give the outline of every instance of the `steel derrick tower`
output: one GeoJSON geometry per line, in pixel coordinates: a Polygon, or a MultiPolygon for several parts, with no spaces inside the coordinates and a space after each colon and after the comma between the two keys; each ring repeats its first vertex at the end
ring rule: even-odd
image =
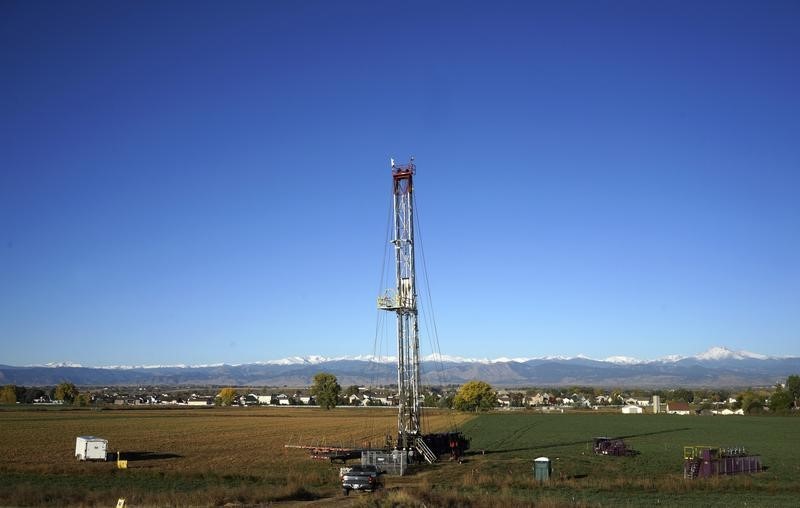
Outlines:
{"type": "Polygon", "coordinates": [[[380,309],[396,313],[397,331],[397,357],[398,411],[398,439],[397,446],[406,449],[414,446],[417,437],[421,435],[419,334],[416,285],[415,279],[414,224],[413,177],[416,168],[412,157],[409,163],[404,165],[396,164],[392,158],[391,167],[393,183],[393,237],[391,242],[394,246],[396,271],[396,286],[378,298],[378,305],[380,309]]]}

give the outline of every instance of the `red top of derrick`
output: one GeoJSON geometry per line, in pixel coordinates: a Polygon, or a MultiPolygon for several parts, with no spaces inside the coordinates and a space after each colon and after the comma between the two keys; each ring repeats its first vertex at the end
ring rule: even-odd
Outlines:
{"type": "Polygon", "coordinates": [[[395,179],[399,179],[406,178],[414,174],[416,169],[413,160],[407,164],[394,164],[392,167],[392,174],[395,179]]]}

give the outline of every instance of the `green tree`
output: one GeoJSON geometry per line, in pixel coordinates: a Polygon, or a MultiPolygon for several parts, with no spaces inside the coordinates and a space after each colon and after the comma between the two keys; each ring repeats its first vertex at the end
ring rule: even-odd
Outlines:
{"type": "Polygon", "coordinates": [[[18,399],[23,403],[32,404],[35,399],[42,397],[47,393],[39,388],[26,388],[20,400],[19,396],[18,399]]]}
{"type": "Polygon", "coordinates": [[[341,389],[336,377],[331,373],[320,372],[315,375],[313,379],[313,385],[311,389],[311,393],[316,400],[319,406],[327,410],[336,407],[341,389]]]}
{"type": "Polygon", "coordinates": [[[511,407],[524,407],[524,399],[525,397],[523,393],[519,392],[509,392],[510,404],[511,407]]]}
{"type": "Polygon", "coordinates": [[[358,385],[349,385],[344,391],[344,397],[349,397],[352,395],[359,394],[360,391],[358,385]]]}
{"type": "Polygon", "coordinates": [[[792,406],[794,400],[790,392],[778,387],[774,393],[769,397],[769,408],[771,412],[778,414],[784,414],[788,412],[792,406]]]}
{"type": "Polygon", "coordinates": [[[488,383],[481,381],[471,381],[464,384],[459,390],[453,400],[453,406],[457,409],[463,411],[484,410],[488,410],[496,405],[496,393],[488,383]]]}
{"type": "Polygon", "coordinates": [[[439,400],[437,406],[443,409],[450,409],[453,407],[453,403],[454,397],[451,393],[447,393],[442,396],[439,400]]]}
{"type": "Polygon", "coordinates": [[[764,402],[762,397],[752,391],[747,391],[741,395],[741,407],[745,414],[760,414],[763,410],[764,402]]]}
{"type": "Polygon", "coordinates": [[[429,392],[424,394],[423,405],[425,407],[436,407],[438,403],[438,398],[435,393],[429,392]]]}
{"type": "Polygon", "coordinates": [[[15,404],[17,401],[16,390],[14,385],[5,385],[0,391],[0,404],[15,404]]]}
{"type": "Polygon", "coordinates": [[[219,405],[228,406],[232,405],[233,401],[238,397],[238,393],[234,388],[230,387],[222,388],[218,395],[216,396],[215,401],[219,401],[219,405]]]}
{"type": "Polygon", "coordinates": [[[787,378],[786,385],[787,390],[791,395],[794,400],[800,399],[800,375],[792,375],[787,378]]]}
{"type": "Polygon", "coordinates": [[[65,403],[72,403],[78,395],[78,391],[76,387],[73,383],[67,382],[65,381],[56,386],[54,394],[54,399],[62,401],[65,403]]]}
{"type": "Polygon", "coordinates": [[[694,393],[690,390],[679,388],[672,391],[672,397],[677,401],[683,401],[689,403],[693,402],[694,398],[694,393]]]}

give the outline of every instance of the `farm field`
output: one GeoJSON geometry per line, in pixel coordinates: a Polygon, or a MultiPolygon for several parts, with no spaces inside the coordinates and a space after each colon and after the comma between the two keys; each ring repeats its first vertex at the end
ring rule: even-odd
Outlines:
{"type": "Polygon", "coordinates": [[[56,410],[10,409],[0,413],[0,505],[112,506],[123,496],[127,506],[205,506],[277,504],[328,506],[653,506],[797,506],[800,488],[795,479],[800,475],[800,419],[793,417],[717,417],[580,413],[546,414],[521,411],[474,415],[448,412],[425,413],[431,430],[445,429],[454,422],[472,439],[472,449],[463,464],[444,462],[423,468],[406,477],[386,477],[386,490],[343,498],[338,487],[338,466],[311,460],[304,451],[284,448],[285,443],[345,445],[380,444],[395,425],[395,410],[381,408],[332,410],[268,407],[264,408],[56,410]],[[756,475],[685,481],[682,477],[682,446],[695,445],[742,446],[760,455],[767,470],[756,475]],[[117,470],[114,463],[78,463],[73,457],[75,437],[91,433],[109,439],[109,451],[120,450],[129,461],[129,470],[117,470]],[[632,457],[593,456],[588,442],[597,435],[623,437],[639,454],[632,457]],[[553,460],[553,479],[543,486],[532,481],[532,460],[543,455],[553,460]]]}
{"type": "MultiPolygon", "coordinates": [[[[320,410],[312,408],[225,408],[72,410],[68,409],[13,409],[0,412],[0,506],[81,505],[115,506],[118,498],[126,498],[126,506],[212,506],[228,504],[254,504],[298,500],[304,501],[341,495],[338,486],[338,469],[327,462],[310,460],[307,452],[283,448],[286,443],[361,446],[370,442],[381,446],[396,424],[396,411],[386,408],[320,410]],[[109,452],[122,451],[122,458],[129,461],[127,470],[118,470],[114,462],[79,462],[74,459],[75,438],[80,435],[95,435],[107,439],[109,452]]],[[[433,412],[425,418],[431,429],[446,428],[454,417],[464,422],[470,416],[433,412]]]]}

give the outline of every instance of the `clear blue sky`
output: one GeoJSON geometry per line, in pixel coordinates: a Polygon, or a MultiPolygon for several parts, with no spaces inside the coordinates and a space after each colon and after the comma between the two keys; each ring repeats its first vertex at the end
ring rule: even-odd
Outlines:
{"type": "Polygon", "coordinates": [[[352,355],[372,352],[390,186],[388,159],[416,155],[418,202],[442,353],[472,357],[567,355],[655,357],[698,353],[715,344],[773,355],[800,355],[800,2],[277,2],[5,2],[0,7],[0,363],[16,365],[68,360],[86,365],[250,362],[299,355],[352,355]]]}

